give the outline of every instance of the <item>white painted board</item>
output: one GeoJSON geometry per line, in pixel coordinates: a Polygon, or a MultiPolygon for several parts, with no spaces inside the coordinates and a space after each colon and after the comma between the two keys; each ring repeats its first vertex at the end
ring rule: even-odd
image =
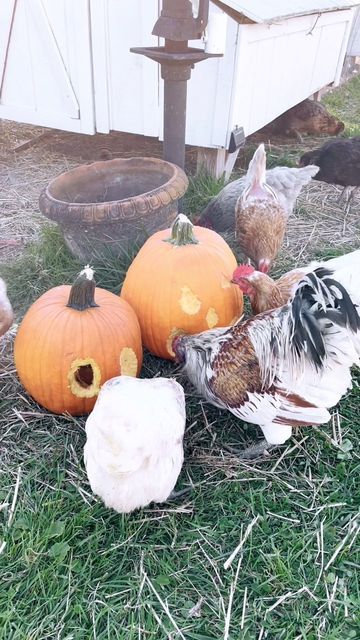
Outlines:
{"type": "Polygon", "coordinates": [[[360,7],[356,11],[350,33],[348,46],[347,51],[347,55],[357,57],[355,56],[360,56],[360,7]]]}
{"type": "Polygon", "coordinates": [[[159,0],[106,0],[91,0],[91,20],[93,55],[96,116],[96,130],[105,133],[112,129],[120,131],[152,136],[158,136],[159,116],[159,68],[157,63],[141,55],[130,52],[130,47],[158,46],[158,38],[150,34],[159,14],[159,0]]]}
{"type": "Polygon", "coordinates": [[[308,16],[290,19],[275,25],[239,25],[239,46],[235,78],[230,129],[238,125],[243,126],[247,136],[253,133],[271,121],[286,110],[311,95],[324,86],[337,80],[338,70],[342,65],[346,40],[352,16],[351,9],[337,12],[324,14],[320,17],[308,16]]]}
{"type": "Polygon", "coordinates": [[[88,0],[35,0],[0,0],[0,77],[2,81],[0,88],[0,117],[38,125],[88,133],[95,132],[94,119],[93,97],[88,0]],[[10,13],[12,19],[9,25],[9,18],[10,13]]]}

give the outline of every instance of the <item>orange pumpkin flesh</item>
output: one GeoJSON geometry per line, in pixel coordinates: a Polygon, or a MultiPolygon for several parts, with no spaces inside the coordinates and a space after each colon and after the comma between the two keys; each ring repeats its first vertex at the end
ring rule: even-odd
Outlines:
{"type": "Polygon", "coordinates": [[[120,296],[129,303],[135,311],[140,322],[143,344],[153,354],[168,359],[173,359],[172,340],[176,333],[182,331],[192,334],[216,327],[231,325],[242,313],[243,307],[242,293],[239,288],[231,283],[232,274],[237,266],[236,258],[227,244],[217,233],[209,229],[195,226],[184,216],[180,213],[171,230],[167,229],[156,233],[147,240],[132,263],[127,273],[120,296]]]}
{"type": "Polygon", "coordinates": [[[14,351],[15,365],[21,382],[30,395],[42,406],[55,413],[69,413],[73,415],[88,414],[94,406],[101,384],[110,378],[121,374],[138,375],[142,362],[141,332],[135,313],[127,303],[114,294],[100,288],[95,288],[95,283],[90,297],[97,306],[89,305],[85,308],[72,308],[67,306],[76,285],[76,281],[73,286],[64,285],[56,287],[46,292],[29,308],[20,326],[15,340],[14,351]]]}

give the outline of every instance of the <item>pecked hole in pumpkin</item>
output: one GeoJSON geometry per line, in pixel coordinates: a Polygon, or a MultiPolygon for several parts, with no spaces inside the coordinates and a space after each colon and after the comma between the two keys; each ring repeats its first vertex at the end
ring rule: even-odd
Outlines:
{"type": "Polygon", "coordinates": [[[125,347],[121,349],[120,358],[120,371],[121,375],[126,375],[136,377],[138,369],[138,360],[136,355],[133,349],[129,347],[125,347]]]}
{"type": "Polygon", "coordinates": [[[77,357],[71,364],[67,376],[69,387],[72,393],[79,398],[91,398],[97,396],[99,392],[101,383],[101,373],[100,368],[96,361],[92,358],[81,359],[77,357]]]}
{"type": "Polygon", "coordinates": [[[74,379],[82,388],[86,389],[90,387],[93,383],[94,379],[94,374],[92,366],[89,364],[85,364],[87,365],[82,365],[78,367],[74,374],[74,379]]]}
{"type": "Polygon", "coordinates": [[[168,354],[173,358],[175,358],[175,354],[172,347],[173,341],[176,336],[184,334],[183,330],[176,327],[173,327],[171,331],[166,342],[166,346],[168,354]]]}

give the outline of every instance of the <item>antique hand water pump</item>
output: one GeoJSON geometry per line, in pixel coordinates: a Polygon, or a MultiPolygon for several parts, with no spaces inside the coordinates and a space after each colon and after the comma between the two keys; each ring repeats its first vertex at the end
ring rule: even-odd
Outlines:
{"type": "Polygon", "coordinates": [[[131,48],[130,51],[147,56],[161,65],[161,76],[164,80],[164,132],[163,155],[164,159],[184,168],[185,156],[186,100],[187,90],[187,82],[191,75],[191,70],[197,62],[223,54],[206,53],[203,49],[188,47],[188,40],[200,39],[207,25],[209,8],[209,0],[199,0],[197,17],[193,17],[191,0],[163,0],[161,14],[154,26],[152,33],[159,37],[165,38],[165,46],[151,47],[131,48]]]}

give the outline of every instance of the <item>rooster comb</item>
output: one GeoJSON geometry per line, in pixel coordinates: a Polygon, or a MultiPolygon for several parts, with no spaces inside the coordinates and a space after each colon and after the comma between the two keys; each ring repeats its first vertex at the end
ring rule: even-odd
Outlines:
{"type": "Polygon", "coordinates": [[[248,264],[239,264],[239,265],[235,270],[233,274],[233,280],[235,280],[241,277],[246,277],[254,273],[255,269],[252,265],[248,264]]]}

